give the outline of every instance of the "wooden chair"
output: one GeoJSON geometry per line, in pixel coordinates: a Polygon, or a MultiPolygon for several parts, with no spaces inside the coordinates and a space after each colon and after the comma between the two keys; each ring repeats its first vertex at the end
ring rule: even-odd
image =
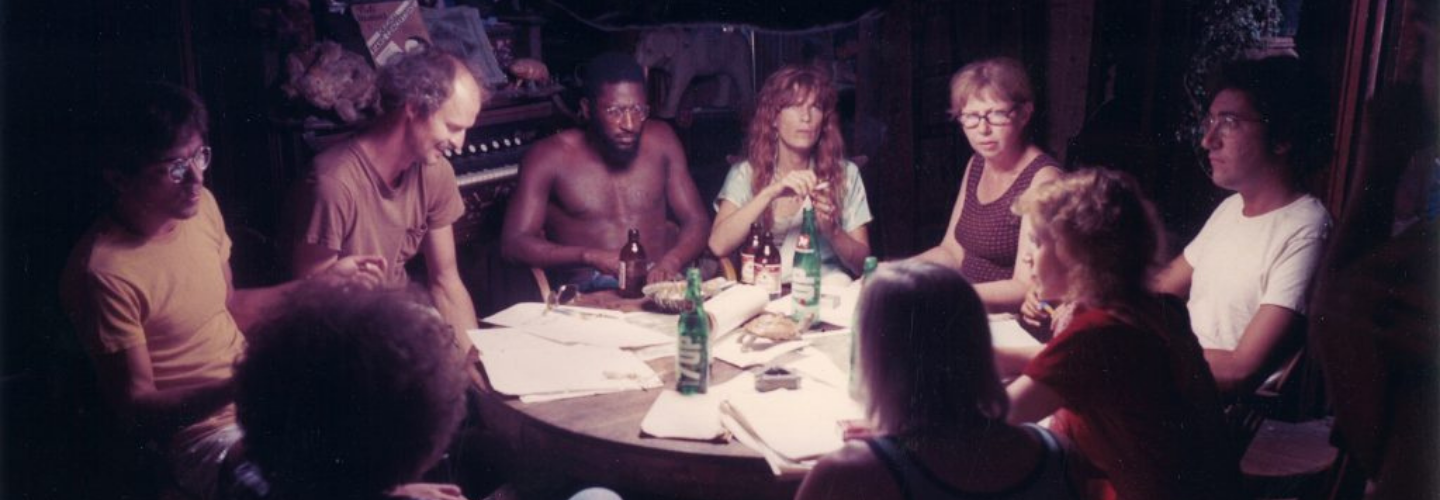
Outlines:
{"type": "Polygon", "coordinates": [[[1240,442],[1246,443],[1240,461],[1244,490],[1250,498],[1337,498],[1344,489],[1339,485],[1346,477],[1351,462],[1330,441],[1332,418],[1297,409],[1316,405],[1295,402],[1307,400],[1308,392],[1316,390],[1314,369],[1303,347],[1284,364],[1277,377],[1257,390],[1255,395],[1232,407],[1229,413],[1240,442]]]}

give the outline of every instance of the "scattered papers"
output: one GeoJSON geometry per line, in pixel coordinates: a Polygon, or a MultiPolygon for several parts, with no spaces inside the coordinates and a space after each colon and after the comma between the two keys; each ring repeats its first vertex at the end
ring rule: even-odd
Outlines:
{"type": "Polygon", "coordinates": [[[661,387],[660,378],[649,366],[633,354],[618,349],[585,345],[564,345],[536,338],[519,329],[491,329],[487,330],[471,330],[471,335],[481,353],[481,358],[492,389],[500,393],[515,396],[544,396],[551,397],[575,393],[589,394],[661,387]]]}
{"type": "Polygon", "coordinates": [[[721,411],[733,418],[736,423],[755,437],[765,446],[789,462],[803,462],[843,447],[844,422],[863,418],[862,408],[842,391],[821,384],[805,383],[797,390],[779,390],[766,393],[750,392],[738,392],[727,399],[721,411]]]}
{"type": "Polygon", "coordinates": [[[721,360],[741,368],[769,364],[782,355],[802,348],[810,344],[810,341],[803,338],[777,343],[762,339],[757,339],[747,347],[746,343],[738,342],[741,333],[737,332],[723,336],[714,343],[711,351],[715,359],[721,360]]]}
{"type": "Polygon", "coordinates": [[[707,300],[703,306],[712,319],[711,339],[716,339],[741,327],[744,323],[764,310],[769,300],[768,292],[758,286],[746,285],[736,285],[707,300]]]}
{"type": "Polygon", "coordinates": [[[591,309],[565,306],[547,313],[543,304],[535,303],[520,303],[484,319],[485,322],[503,326],[518,328],[534,335],[565,344],[582,344],[605,347],[624,348],[635,348],[675,342],[673,336],[625,321],[621,313],[600,309],[591,309]]]}
{"type": "Polygon", "coordinates": [[[809,380],[820,382],[842,391],[848,391],[849,383],[848,373],[837,366],[829,356],[814,349],[806,349],[799,351],[802,357],[786,364],[786,367],[801,374],[809,380]]]}
{"type": "Polygon", "coordinates": [[[721,424],[719,407],[726,396],[713,388],[710,392],[703,394],[684,395],[672,389],[667,389],[662,392],[645,416],[640,425],[642,433],[653,437],[707,441],[713,441],[724,437],[726,431],[721,424]]]}

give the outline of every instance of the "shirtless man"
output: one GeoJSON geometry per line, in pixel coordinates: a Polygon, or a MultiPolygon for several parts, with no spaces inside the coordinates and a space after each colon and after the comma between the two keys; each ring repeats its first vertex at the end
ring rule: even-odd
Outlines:
{"type": "Polygon", "coordinates": [[[628,228],[638,229],[642,243],[653,264],[647,276],[648,282],[679,278],[681,269],[703,251],[710,221],[693,182],[680,143],[669,125],[647,121],[646,89],[642,70],[629,55],[607,52],[590,61],[581,111],[590,120],[588,128],[566,130],[535,145],[522,161],[517,190],[507,210],[502,237],[502,254],[509,260],[531,266],[557,270],[562,282],[578,284],[582,290],[617,288],[618,251],[626,241],[628,228]],[[673,213],[679,226],[678,236],[668,229],[667,213],[673,213]]]}

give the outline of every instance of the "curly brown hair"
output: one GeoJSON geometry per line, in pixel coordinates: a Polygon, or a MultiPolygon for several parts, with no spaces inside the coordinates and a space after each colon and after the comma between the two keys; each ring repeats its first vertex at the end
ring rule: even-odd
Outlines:
{"type": "Polygon", "coordinates": [[[258,467],[278,498],[359,498],[373,496],[415,479],[437,460],[462,418],[465,382],[463,367],[450,327],[416,293],[396,291],[376,292],[314,285],[292,292],[283,308],[248,335],[248,349],[235,371],[236,406],[247,458],[258,467]]]}
{"type": "MultiPolygon", "coordinates": [[[[769,76],[758,95],[756,108],[749,125],[746,148],[748,159],[752,169],[752,194],[760,192],[774,180],[779,137],[776,121],[784,108],[803,102],[808,97],[813,95],[817,106],[823,109],[825,124],[812,153],[816,175],[820,182],[829,182],[828,195],[833,206],[840,207],[847,188],[845,184],[845,146],[836,109],[838,94],[827,71],[811,65],[786,65],[769,76]]],[[[772,209],[767,207],[761,222],[764,228],[770,229],[773,219],[772,209]]]]}

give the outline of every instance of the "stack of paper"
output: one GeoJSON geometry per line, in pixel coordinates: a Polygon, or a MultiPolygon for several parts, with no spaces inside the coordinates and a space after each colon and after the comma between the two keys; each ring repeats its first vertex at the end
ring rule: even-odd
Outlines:
{"type": "Polygon", "coordinates": [[[492,389],[500,393],[525,398],[552,398],[640,389],[657,388],[661,386],[660,378],[649,366],[633,354],[616,348],[585,345],[565,345],[538,338],[520,329],[471,330],[492,389]]]}
{"type": "Polygon", "coordinates": [[[484,319],[485,322],[501,326],[518,328],[534,335],[565,344],[582,344],[595,346],[621,348],[637,348],[674,342],[673,336],[625,321],[623,314],[613,311],[565,306],[548,312],[542,303],[520,303],[484,319]]]}
{"type": "Polygon", "coordinates": [[[812,383],[808,378],[799,390],[778,390],[765,393],[752,392],[731,395],[721,410],[771,451],[787,461],[798,463],[813,459],[843,447],[844,423],[862,419],[864,410],[843,391],[823,384],[812,383]]]}

